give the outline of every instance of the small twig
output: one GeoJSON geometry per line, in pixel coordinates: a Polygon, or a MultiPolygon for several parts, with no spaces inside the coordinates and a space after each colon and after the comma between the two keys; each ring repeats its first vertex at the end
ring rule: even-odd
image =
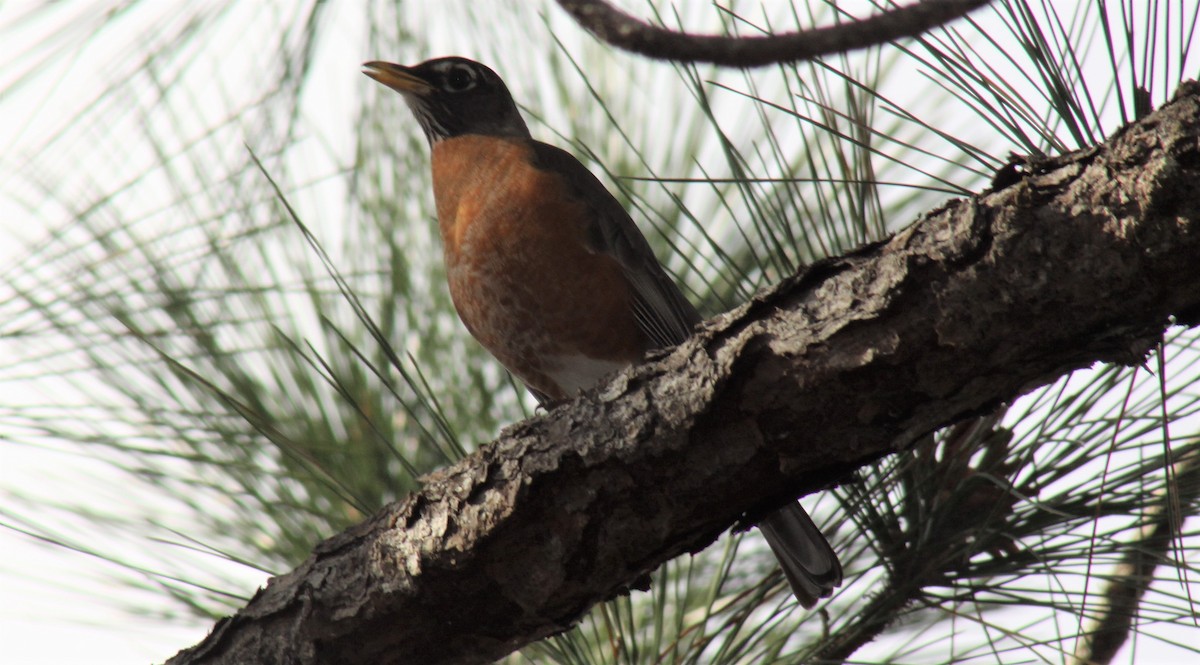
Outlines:
{"type": "Polygon", "coordinates": [[[747,68],[816,58],[821,56],[846,52],[920,34],[960,17],[986,4],[991,0],[923,0],[915,4],[897,8],[865,19],[797,32],[767,36],[734,37],[711,35],[695,35],[654,26],[619,10],[604,0],[558,0],[558,4],[584,28],[608,44],[652,58],[688,62],[706,62],[724,66],[747,68]]]}
{"type": "Polygon", "coordinates": [[[1194,493],[1200,489],[1200,449],[1194,445],[1186,448],[1180,455],[1181,459],[1172,465],[1178,482],[1175,487],[1189,494],[1182,497],[1165,486],[1159,501],[1150,508],[1135,540],[1129,544],[1125,557],[1115,568],[1103,596],[1102,604],[1093,624],[1081,637],[1076,649],[1073,662],[1082,665],[1101,665],[1110,663],[1127,640],[1142,599],[1155,578],[1154,572],[1159,565],[1167,561],[1167,554],[1174,537],[1181,525],[1176,511],[1170,509],[1171,504],[1177,502],[1189,503],[1195,499],[1194,493]]]}

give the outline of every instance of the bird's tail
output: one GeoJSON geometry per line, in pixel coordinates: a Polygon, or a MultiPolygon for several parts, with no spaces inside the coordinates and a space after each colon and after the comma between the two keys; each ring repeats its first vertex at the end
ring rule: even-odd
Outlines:
{"type": "Polygon", "coordinates": [[[788,507],[771,514],[761,521],[758,526],[780,564],[796,597],[804,608],[812,608],[819,599],[830,596],[834,588],[841,584],[843,575],[840,562],[826,539],[799,503],[793,503],[788,507]]]}

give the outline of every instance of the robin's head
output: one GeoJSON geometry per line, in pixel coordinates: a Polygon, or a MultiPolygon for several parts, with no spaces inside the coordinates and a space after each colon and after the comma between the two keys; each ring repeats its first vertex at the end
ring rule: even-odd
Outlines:
{"type": "Polygon", "coordinates": [[[460,57],[447,57],[429,60],[411,67],[379,61],[364,63],[364,74],[401,93],[422,127],[431,145],[441,140],[457,136],[473,134],[500,136],[530,137],[529,132],[506,86],[497,74],[485,65],[460,57]]]}

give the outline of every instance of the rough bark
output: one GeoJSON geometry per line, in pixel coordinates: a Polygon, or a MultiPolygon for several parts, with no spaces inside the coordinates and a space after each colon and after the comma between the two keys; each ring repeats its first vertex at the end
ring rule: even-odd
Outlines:
{"type": "Polygon", "coordinates": [[[270,581],[239,614],[220,622],[206,640],[172,659],[173,663],[483,663],[567,627],[595,603],[621,593],[671,557],[704,548],[732,525],[835,482],[843,473],[904,447],[922,435],[1097,362],[1140,363],[1172,320],[1193,325],[1200,307],[1200,85],[1186,84],[1171,103],[1096,148],[1007,170],[991,191],[935,209],[891,239],[817,264],[710,322],[679,348],[625,372],[605,387],[515,427],[463,462],[429,477],[422,491],[388,507],[363,524],[320,544],[300,568],[270,581]]]}

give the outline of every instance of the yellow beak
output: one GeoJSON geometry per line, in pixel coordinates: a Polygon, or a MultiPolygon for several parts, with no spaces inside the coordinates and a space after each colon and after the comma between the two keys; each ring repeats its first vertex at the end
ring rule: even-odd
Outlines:
{"type": "Polygon", "coordinates": [[[363,73],[369,77],[403,94],[412,94],[421,95],[429,93],[433,88],[428,82],[412,74],[406,66],[380,61],[371,61],[363,64],[363,73]]]}

